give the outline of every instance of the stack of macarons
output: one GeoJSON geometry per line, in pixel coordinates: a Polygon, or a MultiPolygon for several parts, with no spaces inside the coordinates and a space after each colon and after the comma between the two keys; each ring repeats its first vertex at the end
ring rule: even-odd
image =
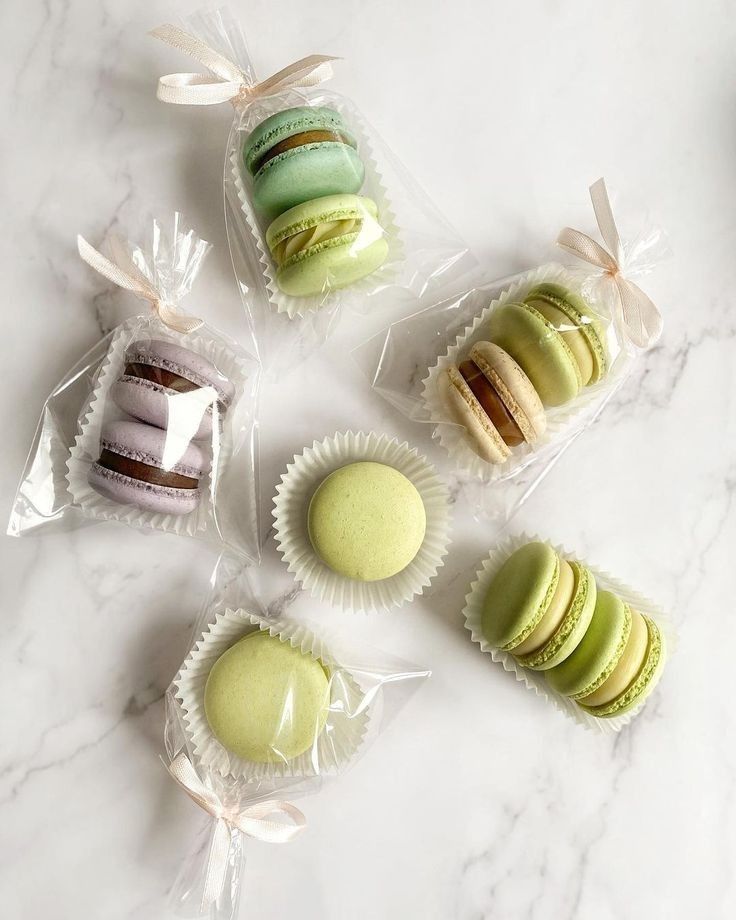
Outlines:
{"type": "Polygon", "coordinates": [[[483,460],[499,465],[509,459],[513,448],[521,444],[534,445],[546,430],[545,407],[561,406],[575,398],[585,386],[598,382],[606,374],[608,362],[604,333],[598,318],[580,295],[560,284],[547,282],[534,286],[521,301],[501,303],[491,314],[487,329],[487,341],[476,341],[463,361],[446,369],[441,378],[442,395],[451,417],[465,427],[469,445],[483,460]]]}
{"type": "Polygon", "coordinates": [[[247,634],[223,653],[213,665],[205,685],[204,700],[205,715],[212,733],[227,750],[239,758],[256,763],[286,763],[313,747],[325,727],[330,707],[330,673],[322,663],[279,637],[263,631],[247,634]]]}
{"type": "Polygon", "coordinates": [[[622,715],[638,707],[655,687],[665,660],[664,638],[654,620],[634,609],[610,591],[598,590],[593,574],[579,562],[563,559],[550,545],[532,541],[520,547],[506,559],[490,584],[483,605],[482,632],[489,644],[510,653],[522,667],[544,671],[548,683],[554,691],[575,701],[584,710],[595,717],[610,718],[622,715]]]}
{"type": "Polygon", "coordinates": [[[87,481],[96,492],[118,503],[133,505],[145,511],[170,515],[185,515],[197,509],[201,498],[199,482],[209,469],[209,453],[199,443],[212,437],[213,425],[220,423],[234,397],[235,387],[207,358],[170,341],[146,339],[132,342],[126,349],[122,373],[111,389],[111,396],[117,407],[132,418],[112,421],[103,426],[100,441],[100,455],[90,468],[87,481]]]}
{"type": "Polygon", "coordinates": [[[364,166],[357,150],[357,142],[338,111],[325,107],[293,107],[272,115],[256,126],[244,144],[243,159],[246,171],[252,178],[252,195],[255,209],[270,222],[265,236],[276,268],[276,281],[283,292],[296,297],[313,296],[348,285],[372,273],[385,261],[389,249],[379,221],[375,201],[358,195],[364,180],[364,166]]]}
{"type": "Polygon", "coordinates": [[[360,461],[340,467],[324,479],[311,498],[308,510],[308,533],[314,551],[330,569],[350,579],[367,582],[379,581],[394,576],[409,566],[421,548],[426,533],[426,512],[421,496],[412,482],[399,471],[388,465],[372,461],[360,461]]]}

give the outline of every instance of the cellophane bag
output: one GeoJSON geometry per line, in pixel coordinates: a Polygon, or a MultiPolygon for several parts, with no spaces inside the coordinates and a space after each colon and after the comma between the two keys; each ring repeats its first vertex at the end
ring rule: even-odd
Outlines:
{"type": "Polygon", "coordinates": [[[140,244],[111,237],[108,241],[109,260],[80,238],[80,254],[107,277],[152,303],[152,312],[127,319],[99,341],[63,378],[46,400],[16,495],[7,529],[10,535],[26,535],[53,528],[66,530],[97,521],[118,521],[146,531],[161,531],[199,539],[255,562],[260,556],[257,495],[257,404],[260,370],[258,361],[226,335],[179,310],[179,302],[190,290],[209,248],[176,212],[168,221],[151,220],[146,241],[140,244]]]}
{"type": "MultiPolygon", "coordinates": [[[[246,836],[269,843],[285,843],[305,828],[306,818],[289,800],[315,795],[324,783],[340,776],[368,751],[369,747],[430,673],[373,649],[352,647],[335,634],[322,636],[308,625],[270,614],[259,601],[259,569],[243,568],[231,557],[222,555],[213,572],[208,595],[195,624],[190,650],[166,694],[165,761],[174,779],[208,815],[199,838],[185,862],[171,891],[171,905],[178,916],[231,920],[238,915],[246,836]],[[217,718],[206,695],[210,673],[222,655],[242,640],[256,636],[288,653],[280,676],[272,659],[261,664],[253,657],[251,668],[268,666],[283,681],[278,693],[270,687],[266,694],[260,684],[241,690],[239,700],[254,712],[268,697],[273,728],[267,753],[252,754],[254,760],[228,750],[215,735],[207,719],[217,718]],[[318,670],[326,687],[319,718],[305,719],[297,673],[304,661],[318,670]],[[303,751],[285,752],[291,724],[302,718],[304,727],[303,751]]],[[[247,668],[242,664],[239,676],[248,681],[247,668]]]]}
{"type": "Polygon", "coordinates": [[[200,13],[185,22],[185,31],[166,24],[151,34],[189,54],[210,70],[211,78],[195,74],[171,74],[160,79],[158,95],[165,102],[202,105],[230,100],[234,115],[226,145],[224,171],[225,217],[234,270],[257,353],[269,375],[294,366],[328,338],[343,313],[363,314],[385,308],[395,316],[412,308],[418,295],[452,284],[475,263],[466,246],[351,100],[320,84],[332,75],[331,58],[315,54],[258,83],[240,26],[227,9],[200,13]]]}
{"type": "Polygon", "coordinates": [[[427,425],[446,458],[438,466],[457,480],[478,517],[506,524],[575,439],[591,425],[628,376],[640,354],[655,343],[662,329],[658,310],[633,280],[648,274],[669,254],[663,231],[638,217],[639,231],[621,243],[602,179],[590,189],[596,216],[607,249],[583,233],[565,227],[557,243],[579,260],[575,264],[554,262],[470,288],[397,321],[354,351],[354,358],[366,374],[373,389],[410,420],[427,425]]]}

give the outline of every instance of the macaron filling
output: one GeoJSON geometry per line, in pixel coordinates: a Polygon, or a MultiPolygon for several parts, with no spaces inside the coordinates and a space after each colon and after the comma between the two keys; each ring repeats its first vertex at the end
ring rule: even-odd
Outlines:
{"type": "Polygon", "coordinates": [[[326,248],[333,245],[340,245],[354,242],[359,236],[362,226],[362,220],[356,217],[344,218],[324,221],[306,229],[298,230],[291,235],[287,236],[273,246],[271,252],[278,268],[282,267],[291,261],[304,257],[308,250],[312,250],[316,247],[326,248]]]}
{"type": "Polygon", "coordinates": [[[232,400],[232,393],[227,391],[226,387],[232,388],[229,382],[220,375],[224,381],[224,385],[218,385],[215,368],[209,379],[180,363],[158,355],[143,348],[129,348],[125,355],[125,368],[122,376],[151,382],[161,387],[181,393],[193,392],[199,389],[210,387],[217,393],[218,401],[222,409],[226,410],[232,400]]]}
{"type": "Polygon", "coordinates": [[[199,480],[172,470],[166,470],[122,455],[103,446],[97,465],[111,472],[153,485],[169,488],[192,490],[198,488],[199,480]]]}
{"type": "Polygon", "coordinates": [[[525,438],[520,428],[508,410],[497,390],[474,361],[469,359],[458,364],[458,369],[476,399],[507,446],[514,447],[524,442],[525,438]]]}
{"type": "Polygon", "coordinates": [[[290,136],[278,142],[259,157],[252,165],[251,169],[254,174],[260,171],[265,165],[276,157],[291,150],[312,144],[333,143],[342,144],[357,149],[357,144],[351,137],[338,131],[323,129],[316,129],[301,132],[290,136]]]}

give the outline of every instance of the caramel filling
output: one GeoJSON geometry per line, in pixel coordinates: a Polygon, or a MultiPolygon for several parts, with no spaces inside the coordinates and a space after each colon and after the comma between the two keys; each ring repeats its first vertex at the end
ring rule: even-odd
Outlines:
{"type": "Polygon", "coordinates": [[[520,429],[508,411],[494,387],[472,360],[466,360],[460,364],[458,368],[473,394],[506,444],[511,448],[524,442],[524,437],[520,429]]]}
{"type": "Polygon", "coordinates": [[[295,254],[318,244],[337,237],[361,231],[362,221],[357,218],[346,218],[340,220],[326,221],[315,226],[296,233],[284,239],[273,247],[272,254],[277,266],[281,265],[295,254]]]}
{"type": "Polygon", "coordinates": [[[149,484],[182,489],[196,489],[198,485],[198,479],[188,477],[172,471],[163,470],[157,467],[125,457],[110,450],[104,448],[97,463],[102,467],[109,470],[149,484]]]}
{"type": "Polygon", "coordinates": [[[324,130],[312,130],[302,132],[291,136],[277,143],[262,155],[253,166],[253,174],[257,172],[269,161],[284,152],[307,144],[329,142],[341,143],[355,148],[354,143],[346,136],[336,131],[324,130]]]}
{"type": "Polygon", "coordinates": [[[181,393],[191,392],[200,389],[199,385],[175,373],[162,368],[140,363],[126,364],[124,375],[147,380],[181,393]]]}

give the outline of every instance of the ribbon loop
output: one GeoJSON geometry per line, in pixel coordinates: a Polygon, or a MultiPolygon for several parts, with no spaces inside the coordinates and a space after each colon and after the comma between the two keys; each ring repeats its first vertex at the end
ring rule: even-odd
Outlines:
{"type": "Polygon", "coordinates": [[[78,234],[77,241],[79,256],[90,266],[106,278],[122,288],[131,292],[140,298],[149,301],[154,311],[165,325],[177,332],[187,334],[203,326],[203,320],[195,317],[180,314],[173,305],[165,300],[150,280],[131,263],[128,271],[104,256],[87,242],[82,236],[78,234]]]}
{"type": "Polygon", "coordinates": [[[624,254],[604,180],[600,178],[590,188],[591,200],[600,233],[608,249],[586,234],[568,227],[563,229],[558,236],[557,243],[561,248],[582,260],[598,268],[613,281],[617,294],[617,318],[626,335],[637,347],[648,348],[656,342],[662,332],[662,318],[657,308],[647,295],[633,282],[624,277],[621,267],[624,254]]]}
{"type": "Polygon", "coordinates": [[[196,37],[170,24],[164,24],[151,31],[151,35],[187,54],[203,65],[212,76],[190,73],[169,74],[160,78],[157,91],[157,98],[165,103],[188,105],[209,105],[230,101],[235,105],[252,98],[273,95],[287,89],[315,85],[332,78],[332,61],[339,59],[328,55],[310,55],[295,62],[263,81],[254,83],[240,67],[196,37]]]}
{"type": "Polygon", "coordinates": [[[288,843],[306,828],[306,818],[300,810],[284,800],[272,799],[252,804],[240,809],[227,807],[215,792],[204,784],[197,774],[189,758],[182,751],[167,767],[168,772],[189,797],[216,820],[208,858],[203,895],[203,908],[217,901],[223,888],[227,869],[231,832],[235,829],[252,838],[271,843],[288,843]],[[274,820],[278,816],[288,819],[291,823],[274,820]]]}

